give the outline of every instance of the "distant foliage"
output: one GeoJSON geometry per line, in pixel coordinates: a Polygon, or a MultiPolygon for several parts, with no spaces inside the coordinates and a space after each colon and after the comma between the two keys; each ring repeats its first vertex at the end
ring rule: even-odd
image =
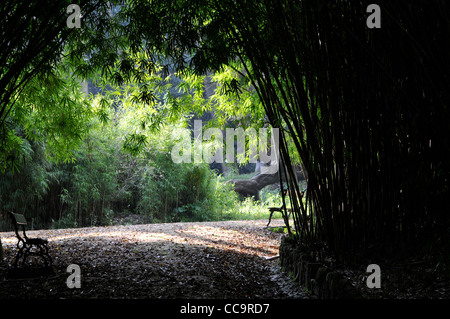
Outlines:
{"type": "MultiPolygon", "coordinates": [[[[0,175],[0,205],[4,212],[10,210],[24,214],[33,221],[33,227],[67,228],[102,225],[113,223],[115,217],[138,213],[147,223],[166,222],[247,219],[254,217],[267,218],[268,211],[265,205],[249,200],[241,203],[233,189],[231,184],[226,184],[224,178],[210,169],[207,163],[187,163],[177,164],[172,161],[170,151],[175,142],[172,138],[172,131],[178,126],[160,125],[159,130],[143,130],[137,133],[145,137],[145,143],[136,156],[124,138],[131,132],[137,132],[135,124],[139,117],[139,109],[132,108],[119,110],[107,109],[105,115],[108,119],[105,123],[101,118],[92,118],[89,125],[89,132],[77,148],[73,150],[74,160],[68,163],[51,161],[46,155],[46,144],[24,138],[22,142],[28,150],[20,163],[20,171],[9,170],[0,175]]],[[[3,222],[2,229],[7,226],[3,222]]],[[[97,104],[93,103],[94,110],[97,104]]]]}

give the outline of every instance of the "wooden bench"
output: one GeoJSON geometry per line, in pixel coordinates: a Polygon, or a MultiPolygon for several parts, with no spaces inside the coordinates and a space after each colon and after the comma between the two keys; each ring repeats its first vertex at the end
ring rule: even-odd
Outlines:
{"type": "Polygon", "coordinates": [[[269,207],[270,214],[268,223],[266,227],[269,227],[274,212],[278,212],[277,211],[281,213],[285,223],[288,222],[292,210],[291,208],[287,208],[286,210],[288,213],[288,215],[286,217],[285,214],[284,205],[280,206],[282,207],[269,207]]]}
{"type": "Polygon", "coordinates": [[[45,267],[51,267],[52,263],[52,259],[48,252],[49,250],[48,246],[48,242],[46,239],[36,238],[31,238],[27,237],[25,230],[27,223],[25,216],[21,214],[16,214],[12,212],[8,212],[9,215],[12,221],[16,235],[18,240],[17,247],[18,250],[13,263],[13,267],[16,268],[20,260],[22,260],[22,267],[24,267],[27,259],[31,256],[38,256],[44,261],[45,267]],[[20,225],[22,227],[23,237],[19,234],[19,229],[20,225]]]}
{"type": "MultiPolygon", "coordinates": [[[[291,208],[287,208],[286,210],[288,214],[285,217],[285,204],[284,204],[280,207],[269,207],[270,214],[268,223],[266,227],[269,227],[274,212],[280,212],[285,222],[287,228],[288,227],[289,229],[289,218],[292,211],[292,209],[291,208]]],[[[288,191],[289,190],[286,189],[282,190],[282,196],[286,196],[288,191]]]]}
{"type": "MultiPolygon", "coordinates": [[[[289,218],[292,212],[292,208],[286,208],[286,210],[284,209],[285,205],[284,203],[281,207],[269,207],[270,214],[268,223],[266,227],[269,227],[272,217],[274,212],[278,212],[277,211],[281,213],[284,220],[287,228],[289,229],[289,218]],[[287,212],[287,216],[285,215],[285,211],[287,212]]],[[[289,195],[288,194],[288,190],[286,188],[284,191],[283,189],[284,195],[285,196],[289,195]]],[[[301,192],[301,196],[303,196],[305,194],[306,188],[302,191],[301,192]]]]}

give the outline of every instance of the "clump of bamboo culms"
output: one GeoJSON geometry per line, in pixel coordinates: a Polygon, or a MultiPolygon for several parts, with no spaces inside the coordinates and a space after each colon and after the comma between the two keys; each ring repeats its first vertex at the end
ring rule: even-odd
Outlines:
{"type": "Polygon", "coordinates": [[[320,244],[341,261],[373,255],[374,252],[397,255],[399,248],[413,248],[416,243],[442,235],[449,226],[448,205],[450,161],[450,116],[447,108],[449,97],[450,52],[446,44],[450,38],[449,7],[444,1],[423,1],[420,5],[402,1],[380,1],[382,29],[370,29],[366,25],[368,3],[364,1],[324,1],[312,0],[292,1],[266,0],[253,6],[245,1],[238,2],[239,17],[230,18],[230,33],[240,46],[242,59],[270,118],[272,126],[282,128],[280,153],[289,188],[297,239],[303,245],[320,244]],[[303,204],[288,150],[288,141],[293,144],[308,175],[306,198],[306,205],[303,204]]]}

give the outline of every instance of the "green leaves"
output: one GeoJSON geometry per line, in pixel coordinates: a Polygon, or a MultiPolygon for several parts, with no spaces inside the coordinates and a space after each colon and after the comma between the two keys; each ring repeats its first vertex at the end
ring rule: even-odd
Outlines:
{"type": "Polygon", "coordinates": [[[136,104],[141,103],[148,106],[151,106],[155,104],[157,100],[156,96],[155,96],[153,91],[150,89],[148,85],[144,83],[144,84],[140,85],[137,91],[133,92],[131,99],[132,102],[136,104]]]}
{"type": "Polygon", "coordinates": [[[125,135],[125,140],[122,148],[132,156],[138,156],[145,148],[147,144],[147,136],[144,134],[142,134],[133,133],[126,136],[125,135]]]}

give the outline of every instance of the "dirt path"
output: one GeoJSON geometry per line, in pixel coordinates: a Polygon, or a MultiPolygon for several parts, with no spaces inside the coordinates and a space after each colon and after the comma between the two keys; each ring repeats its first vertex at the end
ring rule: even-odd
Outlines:
{"type": "MultiPolygon", "coordinates": [[[[296,287],[287,275],[282,272],[279,265],[279,259],[267,260],[266,257],[277,256],[281,235],[264,229],[267,221],[241,221],[161,224],[101,227],[55,230],[29,231],[29,237],[48,238],[54,262],[55,274],[49,277],[24,280],[8,280],[1,276],[0,298],[141,298],[187,298],[191,299],[202,298],[308,298],[308,295],[296,287]],[[72,264],[79,265],[81,270],[81,288],[68,289],[66,282],[68,276],[67,267],[72,264]]],[[[0,233],[5,251],[5,261],[10,261],[13,257],[16,240],[13,233],[0,233]]],[[[274,220],[270,226],[282,225],[282,220],[274,220]]],[[[1,273],[5,274],[5,264],[0,269],[1,273]]]]}

